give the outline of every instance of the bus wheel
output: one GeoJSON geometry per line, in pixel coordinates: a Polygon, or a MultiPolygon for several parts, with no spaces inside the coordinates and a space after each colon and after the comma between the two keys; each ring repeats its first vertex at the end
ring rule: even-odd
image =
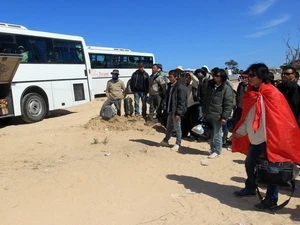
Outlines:
{"type": "Polygon", "coordinates": [[[30,93],[28,94],[27,94],[22,98],[21,105],[22,114],[21,117],[24,122],[28,123],[32,123],[37,122],[43,120],[46,115],[47,112],[46,105],[45,101],[42,96],[36,93],[30,93]]]}

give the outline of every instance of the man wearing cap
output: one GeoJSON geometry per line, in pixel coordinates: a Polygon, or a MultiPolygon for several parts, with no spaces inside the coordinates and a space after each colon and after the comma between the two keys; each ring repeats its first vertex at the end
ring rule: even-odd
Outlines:
{"type": "Polygon", "coordinates": [[[19,46],[17,49],[17,53],[22,55],[21,63],[22,62],[28,62],[28,51],[25,51],[24,47],[23,46],[19,46]]]}
{"type": "Polygon", "coordinates": [[[114,70],[111,72],[112,78],[107,83],[106,92],[107,100],[104,102],[100,112],[102,111],[102,110],[105,106],[114,104],[117,110],[117,115],[121,116],[121,103],[125,93],[125,85],[123,81],[119,79],[119,72],[118,70],[114,70]]]}
{"type": "Polygon", "coordinates": [[[152,73],[149,79],[149,88],[150,104],[149,121],[153,121],[154,113],[156,110],[156,119],[159,121],[162,113],[162,102],[166,95],[166,84],[159,70],[158,65],[159,64],[153,64],[152,69],[152,73]]]}
{"type": "Polygon", "coordinates": [[[141,61],[138,65],[138,69],[132,74],[130,81],[130,87],[134,95],[134,107],[135,115],[138,116],[140,115],[139,105],[139,101],[141,97],[142,105],[142,115],[145,119],[146,117],[146,113],[147,109],[146,102],[146,97],[148,92],[149,86],[149,77],[148,73],[144,70],[144,66],[142,62],[141,61]]]}

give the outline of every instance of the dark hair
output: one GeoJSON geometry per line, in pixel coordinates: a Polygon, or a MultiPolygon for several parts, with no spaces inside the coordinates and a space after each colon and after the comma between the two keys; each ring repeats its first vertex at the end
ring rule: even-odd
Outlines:
{"type": "Polygon", "coordinates": [[[215,74],[217,70],[220,70],[218,69],[220,68],[216,67],[211,70],[211,74],[214,75],[215,74]]]}
{"type": "Polygon", "coordinates": [[[178,78],[179,74],[176,70],[170,70],[168,74],[173,76],[177,78],[178,78]]]}
{"type": "Polygon", "coordinates": [[[203,70],[201,69],[197,69],[194,71],[194,75],[197,75],[199,73],[203,73],[203,70]]]}
{"type": "Polygon", "coordinates": [[[157,64],[157,67],[162,70],[163,70],[162,65],[163,64],[157,64]]]}
{"type": "Polygon", "coordinates": [[[297,71],[294,67],[290,66],[285,66],[284,68],[283,66],[283,71],[290,69],[292,70],[294,74],[297,74],[297,71]]]}
{"type": "Polygon", "coordinates": [[[158,64],[153,64],[152,67],[155,66],[158,68],[158,64]]]}
{"type": "Polygon", "coordinates": [[[271,72],[269,72],[268,75],[269,81],[273,81],[275,78],[274,74],[271,72]]]}
{"type": "Polygon", "coordinates": [[[269,83],[269,70],[267,66],[263,63],[255,63],[251,65],[250,65],[247,70],[249,71],[249,75],[251,78],[251,74],[255,75],[260,79],[261,79],[263,83],[269,83]]]}
{"type": "Polygon", "coordinates": [[[219,69],[219,68],[215,70],[214,73],[215,74],[221,73],[220,74],[220,75],[222,83],[224,83],[228,78],[228,76],[225,70],[223,69],[219,69]]]}
{"type": "Polygon", "coordinates": [[[206,67],[202,67],[202,69],[201,67],[202,73],[203,71],[205,76],[208,72],[208,69],[206,67]]]}

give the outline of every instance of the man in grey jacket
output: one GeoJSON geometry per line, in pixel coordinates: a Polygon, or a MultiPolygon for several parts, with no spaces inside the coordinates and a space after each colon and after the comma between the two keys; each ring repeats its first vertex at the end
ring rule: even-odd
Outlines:
{"type": "Polygon", "coordinates": [[[149,121],[153,121],[154,113],[156,110],[156,119],[159,120],[162,112],[162,102],[166,95],[166,85],[165,81],[160,73],[159,69],[157,64],[153,64],[152,69],[152,73],[149,79],[149,90],[150,104],[149,117],[149,121]]]}
{"type": "Polygon", "coordinates": [[[234,97],[234,93],[232,88],[228,82],[226,82],[228,77],[225,70],[221,69],[217,69],[213,74],[213,79],[208,81],[205,91],[204,95],[203,104],[203,116],[205,117],[212,127],[211,135],[210,148],[210,155],[208,158],[212,159],[219,156],[222,150],[222,125],[226,124],[226,123],[232,112],[234,101],[233,102],[234,97]]]}

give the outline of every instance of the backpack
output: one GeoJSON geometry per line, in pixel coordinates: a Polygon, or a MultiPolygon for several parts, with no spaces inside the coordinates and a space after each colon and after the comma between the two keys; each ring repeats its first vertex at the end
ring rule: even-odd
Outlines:
{"type": "Polygon", "coordinates": [[[124,99],[124,108],[125,116],[132,116],[133,114],[134,109],[133,106],[133,102],[132,98],[128,97],[127,97],[125,98],[124,99]]]}
{"type": "Polygon", "coordinates": [[[132,94],[133,93],[130,86],[131,79],[130,78],[127,82],[126,87],[126,91],[125,89],[126,96],[128,94],[132,94]]]}
{"type": "Polygon", "coordinates": [[[113,105],[108,105],[104,106],[101,110],[101,117],[106,120],[108,120],[115,116],[117,114],[117,110],[116,109],[113,105]]]}

